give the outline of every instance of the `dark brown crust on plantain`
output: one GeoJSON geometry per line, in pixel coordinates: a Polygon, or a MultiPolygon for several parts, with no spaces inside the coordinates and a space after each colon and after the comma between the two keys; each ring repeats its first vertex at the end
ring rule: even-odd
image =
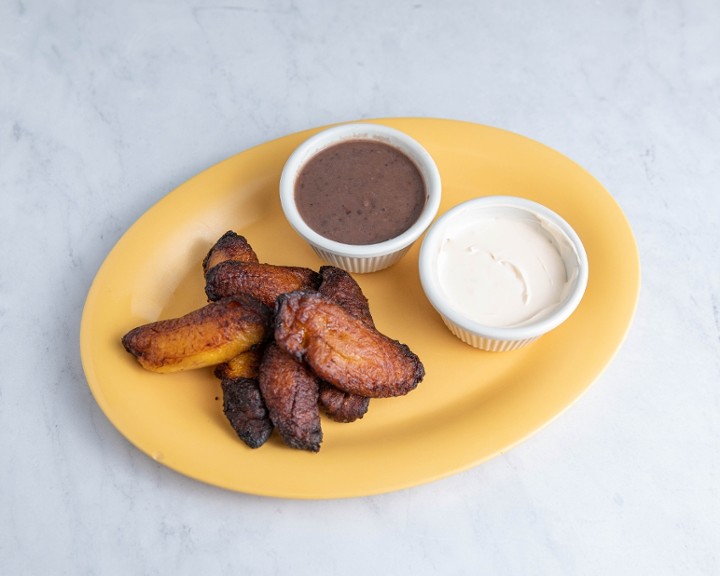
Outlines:
{"type": "Polygon", "coordinates": [[[318,272],[302,267],[280,266],[250,262],[225,261],[215,266],[209,270],[206,276],[206,294],[209,300],[214,301],[224,297],[234,296],[240,294],[248,294],[256,298],[266,305],[272,308],[276,300],[281,294],[301,289],[315,288],[319,285],[320,279],[318,272]]]}
{"type": "Polygon", "coordinates": [[[352,422],[363,417],[368,410],[370,398],[361,396],[343,391],[324,381],[319,380],[319,404],[324,413],[333,420],[338,422],[347,423],[352,422]]]}
{"type": "Polygon", "coordinates": [[[202,264],[204,276],[212,268],[218,264],[225,261],[258,262],[258,257],[246,239],[246,238],[230,230],[220,237],[207,254],[203,260],[202,264]]]}
{"type": "Polygon", "coordinates": [[[319,451],[322,440],[322,433],[318,403],[318,384],[314,375],[277,346],[272,343],[267,346],[263,356],[258,379],[262,396],[272,421],[284,442],[290,447],[315,452],[319,451]]]}
{"type": "Polygon", "coordinates": [[[223,411],[228,421],[238,437],[250,447],[254,449],[260,447],[268,440],[274,428],[264,401],[260,392],[258,380],[254,378],[239,378],[223,378],[221,385],[223,393],[223,411]]]}
{"type": "Polygon", "coordinates": [[[322,266],[319,270],[321,282],[318,289],[319,293],[342,306],[352,315],[360,319],[369,327],[375,327],[373,319],[370,312],[369,303],[355,279],[346,271],[333,266],[322,266]]]}
{"type": "Polygon", "coordinates": [[[133,355],[144,368],[156,372],[174,372],[210,366],[224,362],[262,342],[270,333],[272,315],[269,309],[250,296],[244,295],[225,299],[207,305],[178,318],[163,320],[136,327],[122,337],[122,343],[126,350],[133,355]]]}
{"type": "Polygon", "coordinates": [[[349,313],[341,306],[315,291],[299,291],[282,295],[278,299],[275,312],[275,340],[277,345],[299,361],[306,362],[318,377],[332,384],[343,391],[367,397],[386,397],[403,395],[414,389],[424,376],[424,369],[420,360],[407,346],[389,338],[349,313]]]}

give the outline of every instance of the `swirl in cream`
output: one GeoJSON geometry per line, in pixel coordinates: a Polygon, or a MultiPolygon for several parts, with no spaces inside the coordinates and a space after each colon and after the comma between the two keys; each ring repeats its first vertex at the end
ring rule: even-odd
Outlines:
{"type": "Polygon", "coordinates": [[[528,213],[521,216],[507,217],[490,216],[464,223],[447,230],[437,255],[438,275],[441,289],[452,305],[470,319],[481,324],[498,327],[518,326],[543,317],[563,302],[575,278],[568,276],[565,259],[575,257],[573,248],[566,238],[540,216],[528,213]]]}

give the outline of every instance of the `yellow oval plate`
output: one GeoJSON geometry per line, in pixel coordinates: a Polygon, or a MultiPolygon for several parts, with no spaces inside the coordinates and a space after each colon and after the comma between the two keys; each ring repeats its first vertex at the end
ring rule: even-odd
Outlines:
{"type": "Polygon", "coordinates": [[[367,295],[378,329],[410,346],[424,362],[427,378],[406,397],[373,400],[364,419],[345,425],[323,419],[324,441],[318,455],[286,448],[275,435],[262,447],[252,451],[237,438],[223,416],[221,388],[209,369],[173,375],[159,375],[144,371],[119,343],[122,335],[139,324],[181,315],[206,303],[200,262],[214,241],[230,228],[246,236],[263,262],[318,268],[322,264],[283,219],[278,196],[278,181],[284,163],[295,147],[317,130],[293,134],[240,153],[199,174],[160,200],[124,234],[102,265],[89,291],[81,324],[81,354],[86,377],[96,401],[115,427],[135,446],[159,462],[187,476],[227,489],[267,496],[298,498],[341,498],[382,493],[424,483],[470,468],[518,443],[564,410],[595,380],[617,351],[631,323],[639,293],[639,260],[632,232],[617,203],[589,173],[559,153],[527,138],[498,129],[459,121],[405,118],[376,121],[402,130],[421,142],[435,158],[444,184],[440,213],[471,197],[496,194],[517,195],[541,202],[564,217],[580,235],[591,263],[589,285],[581,305],[566,323],[527,348],[503,354],[478,351],[453,338],[424,296],[418,280],[417,243],[398,265],[378,273],[356,277],[367,295]]]}

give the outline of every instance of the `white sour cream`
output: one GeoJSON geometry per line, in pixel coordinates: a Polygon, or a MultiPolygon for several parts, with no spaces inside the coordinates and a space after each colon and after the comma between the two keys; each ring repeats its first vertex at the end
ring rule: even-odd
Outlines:
{"type": "Polygon", "coordinates": [[[539,216],[529,213],[521,215],[487,216],[446,230],[437,255],[437,271],[441,289],[454,308],[473,321],[493,327],[509,327],[518,326],[543,317],[563,302],[575,279],[578,270],[571,266],[571,277],[568,277],[566,258],[577,259],[574,249],[567,239],[548,222],[539,216]]]}

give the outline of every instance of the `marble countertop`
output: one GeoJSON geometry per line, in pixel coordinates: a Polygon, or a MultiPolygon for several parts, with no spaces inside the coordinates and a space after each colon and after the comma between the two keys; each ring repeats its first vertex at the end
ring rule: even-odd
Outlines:
{"type": "Polygon", "coordinates": [[[3,350],[0,389],[0,573],[9,575],[48,574],[700,574],[720,574],[720,27],[720,4],[711,0],[662,2],[489,2],[257,0],[215,2],[112,0],[105,2],[0,2],[0,262],[0,346],[3,350]],[[567,155],[594,175],[621,205],[635,233],[642,265],[642,286],[636,317],[625,342],[607,370],[570,409],[523,443],[482,465],[438,481],[384,495],[322,501],[266,498],[223,490],[182,476],[141,453],[114,429],[91,395],[80,361],[79,326],[86,295],[99,266],[123,232],[155,202],[196,173],[236,153],[285,134],[335,122],[396,116],[451,118],[493,126],[528,136],[567,155]]]}

